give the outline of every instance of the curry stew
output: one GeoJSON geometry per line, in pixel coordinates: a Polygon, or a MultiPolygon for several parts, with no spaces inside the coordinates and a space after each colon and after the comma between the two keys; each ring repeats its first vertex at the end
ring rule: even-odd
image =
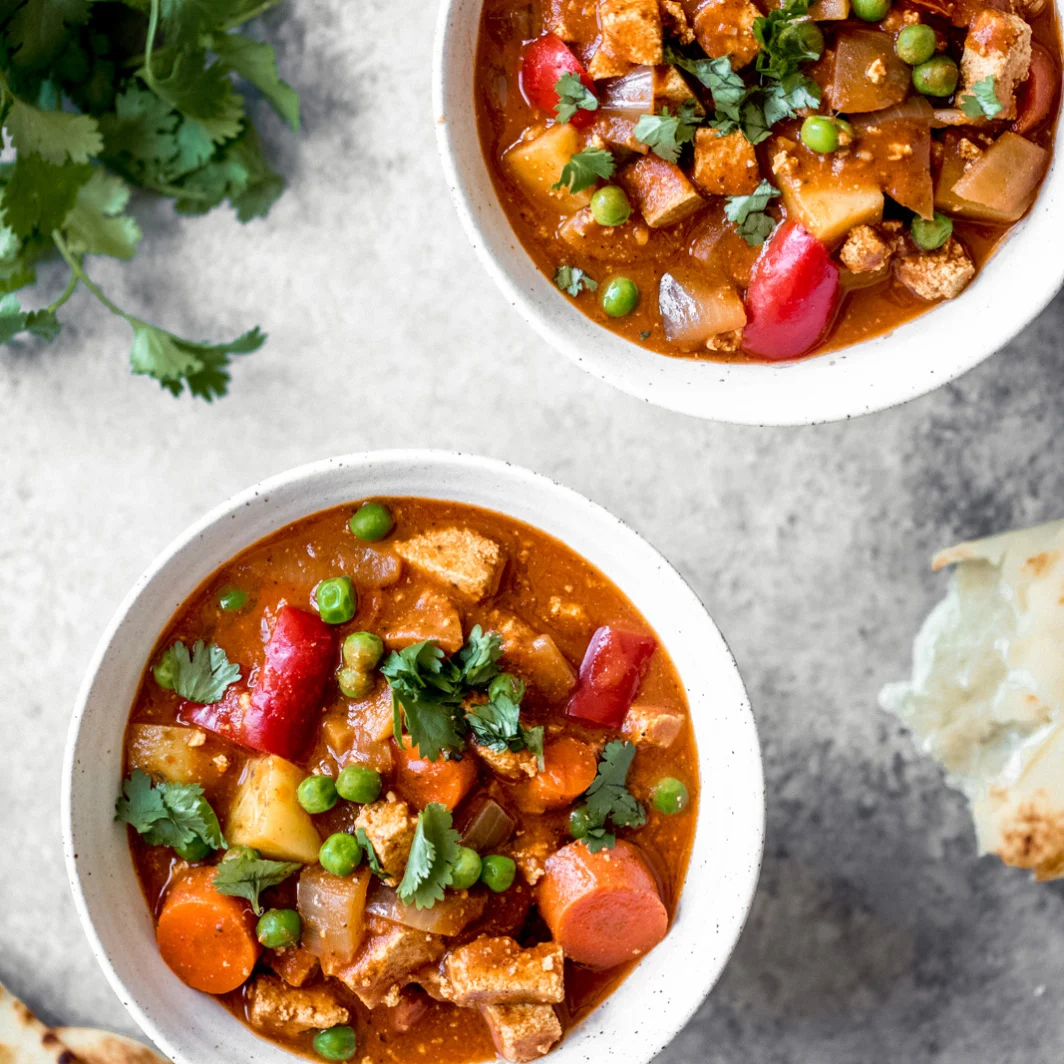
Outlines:
{"type": "Polygon", "coordinates": [[[1033,202],[1048,167],[1059,101],[1060,43],[1053,0],[814,0],[659,0],[484,0],[475,70],[476,105],[483,151],[503,208],[526,251],[579,309],[619,335],[657,352],[729,360],[785,360],[851,344],[883,333],[960,294],[1033,202]]]}
{"type": "Polygon", "coordinates": [[[118,803],[165,961],[190,987],[216,995],[238,1019],[294,1052],[325,1060],[475,1062],[494,1057],[524,1062],[544,1055],[663,938],[676,910],[693,839],[698,791],[696,749],[685,695],[668,655],[631,603],[595,568],[550,536],[495,512],[439,501],[398,498],[337,507],[292,524],[238,555],[198,588],[162,635],[144,674],[125,736],[126,775],[118,803]]]}

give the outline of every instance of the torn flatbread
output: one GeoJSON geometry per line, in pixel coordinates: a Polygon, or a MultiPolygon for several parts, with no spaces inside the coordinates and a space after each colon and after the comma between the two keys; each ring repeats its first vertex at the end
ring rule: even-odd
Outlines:
{"type": "Polygon", "coordinates": [[[167,1064],[166,1059],[141,1043],[127,1037],[98,1029],[86,1028],[64,1027],[57,1029],[56,1033],[64,1045],[75,1053],[80,1064],[167,1064]]]}
{"type": "Polygon", "coordinates": [[[0,1064],[84,1064],[60,1040],[56,1034],[37,1019],[28,1008],[0,984],[0,1064]]]}

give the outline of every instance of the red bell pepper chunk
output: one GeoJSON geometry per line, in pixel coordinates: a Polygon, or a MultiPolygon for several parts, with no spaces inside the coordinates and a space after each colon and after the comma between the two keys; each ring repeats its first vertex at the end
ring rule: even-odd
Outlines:
{"type": "MultiPolygon", "coordinates": [[[[594,93],[595,87],[594,83],[579,60],[563,41],[554,34],[548,33],[531,42],[524,51],[520,72],[520,82],[524,96],[530,104],[556,118],[555,107],[559,100],[555,85],[563,75],[569,73],[577,74],[585,87],[594,93]]],[[[569,119],[574,128],[586,128],[594,121],[595,113],[581,108],[569,119]]]]}
{"type": "Polygon", "coordinates": [[[619,729],[639,689],[657,645],[653,637],[637,632],[605,626],[596,630],[587,648],[580,669],[577,687],[570,699],[565,712],[568,718],[619,729]]]}
{"type": "Polygon", "coordinates": [[[778,227],[756,261],[746,296],[748,322],[743,331],[743,347],[768,360],[785,360],[804,354],[818,342],[831,324],[838,306],[840,295],[839,269],[830,256],[826,247],[796,220],[790,220],[778,227]]]}
{"type": "Polygon", "coordinates": [[[243,684],[233,684],[220,702],[209,705],[186,704],[179,715],[184,719],[250,748],[290,759],[298,759],[310,743],[326,683],[335,664],[336,650],[334,630],[314,614],[289,606],[280,609],[265,651],[265,662],[259,673],[257,685],[249,693],[243,684]]]}

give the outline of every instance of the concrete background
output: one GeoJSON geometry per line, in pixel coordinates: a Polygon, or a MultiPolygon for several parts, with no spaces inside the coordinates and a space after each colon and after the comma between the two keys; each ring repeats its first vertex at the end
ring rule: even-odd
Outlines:
{"type": "MultiPolygon", "coordinates": [[[[298,463],[350,450],[427,445],[486,453],[534,468],[568,483],[629,521],[672,560],[701,594],[737,654],[763,736],[768,789],[768,840],[759,895],[732,964],[698,1017],[663,1055],[661,1064],[1012,1064],[1048,1064],[1064,1055],[1064,892],[975,856],[967,810],[874,702],[881,683],[906,674],[914,629],[944,587],[926,568],[930,552],[954,540],[1062,515],[1064,412],[1052,396],[1062,380],[1063,297],[998,356],[957,383],[903,408],[844,424],[797,430],[758,430],[699,423],[652,408],[601,386],[538,341],[497,294],[457,226],[437,162],[428,100],[433,4],[321,1],[266,20],[288,77],[303,94],[305,131],[293,138],[268,121],[269,141],[292,185],[268,220],[241,227],[230,214],[178,221],[161,205],[137,206],[148,236],[134,266],[95,261],[94,275],[121,305],[190,335],[223,338],[260,321],[272,336],[266,349],[238,364],[230,398],[212,405],[172,397],[127,371],[128,329],[80,293],[66,311],[67,328],[54,346],[12,346],[0,353],[0,707],[5,733],[0,789],[0,978],[50,1021],[134,1029],[88,952],[68,894],[59,838],[60,760],[70,708],[92,648],[119,599],[157,552],[192,520],[237,489],[298,463]]],[[[58,273],[44,275],[41,296],[64,283],[58,273]]]]}

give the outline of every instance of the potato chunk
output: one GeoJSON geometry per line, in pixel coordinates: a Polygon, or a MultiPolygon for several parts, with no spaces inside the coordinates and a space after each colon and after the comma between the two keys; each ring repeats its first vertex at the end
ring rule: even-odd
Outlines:
{"type": "Polygon", "coordinates": [[[175,783],[197,783],[208,787],[222,776],[224,762],[217,762],[217,749],[210,746],[203,731],[193,727],[143,724],[135,724],[130,727],[129,737],[130,767],[175,783]]]}
{"type": "Polygon", "coordinates": [[[551,188],[559,181],[563,169],[573,155],[581,150],[582,139],[579,132],[570,124],[555,124],[532,140],[524,141],[507,151],[504,157],[505,166],[530,198],[541,204],[554,206],[560,213],[570,214],[590,203],[591,189],[574,194],[564,189],[551,188]]]}
{"type": "Polygon", "coordinates": [[[249,762],[244,779],[237,789],[226,826],[226,837],[231,844],[255,848],[268,858],[312,863],[316,862],[321,839],[310,816],[297,801],[296,790],[306,774],[298,766],[274,755],[267,755],[249,762]]]}

